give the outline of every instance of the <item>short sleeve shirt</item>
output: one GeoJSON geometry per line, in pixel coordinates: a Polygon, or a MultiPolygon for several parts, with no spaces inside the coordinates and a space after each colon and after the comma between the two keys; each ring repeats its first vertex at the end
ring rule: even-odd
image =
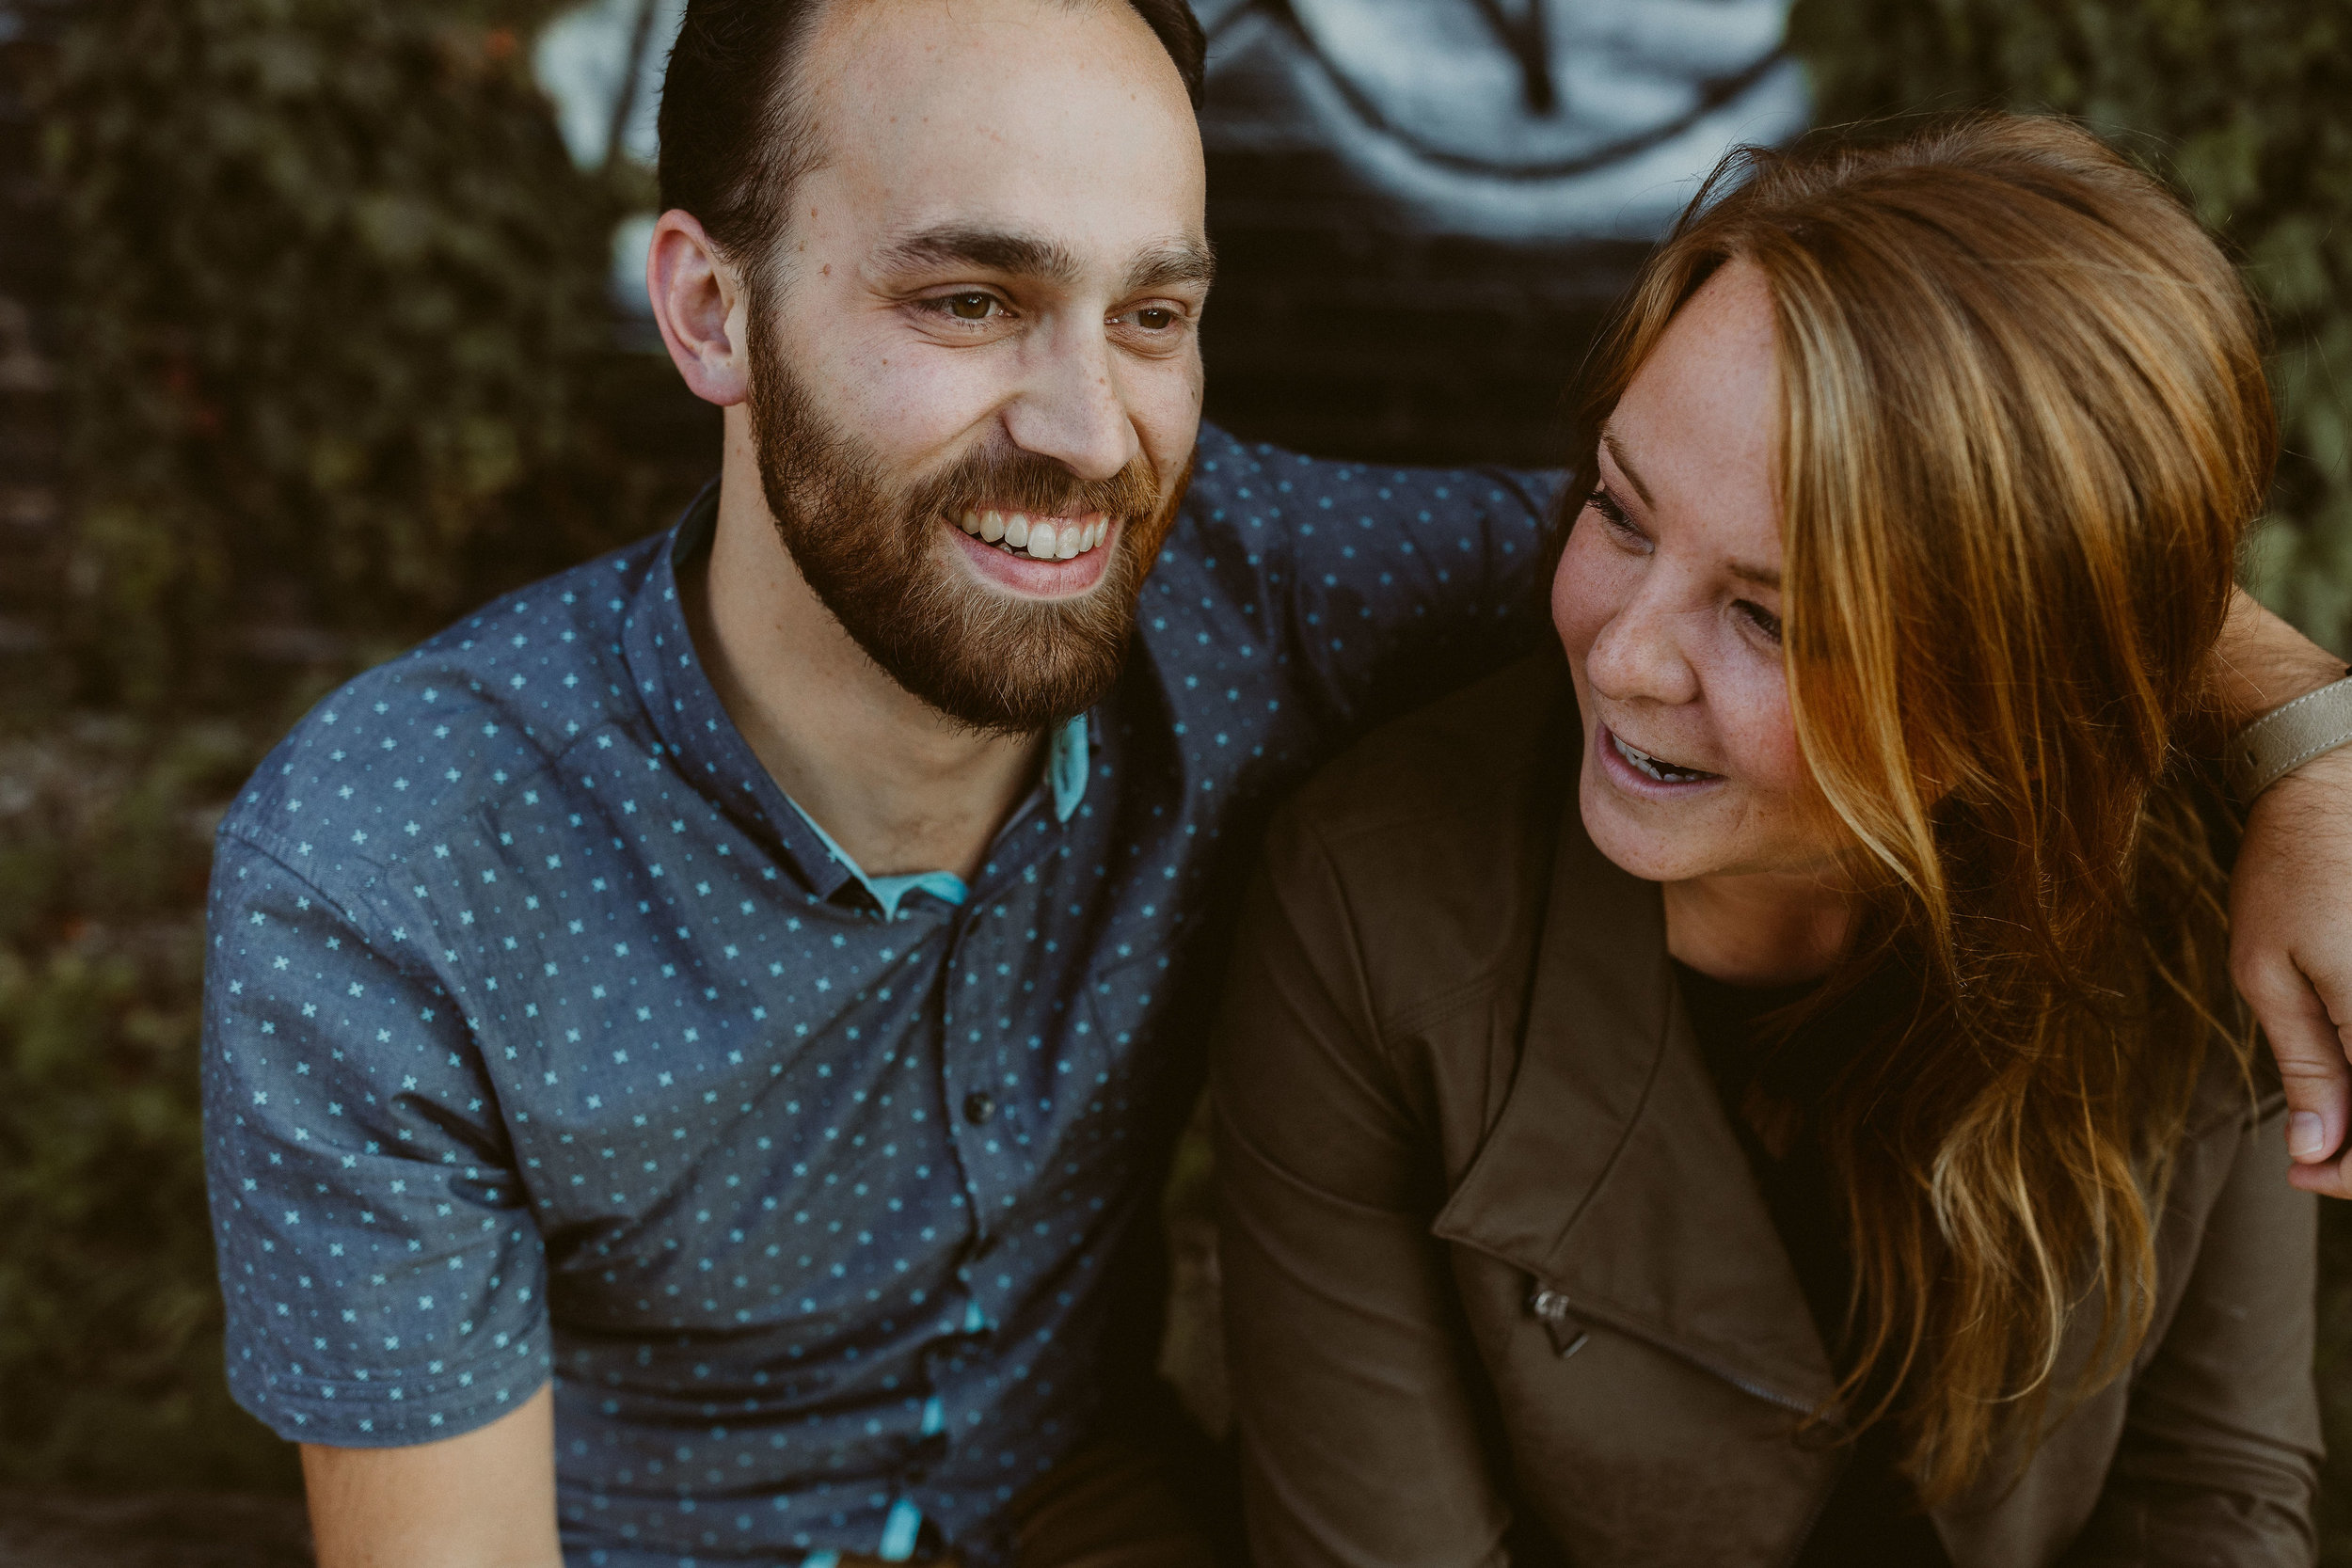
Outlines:
{"type": "Polygon", "coordinates": [[[644,1568],[956,1550],[972,1568],[1004,1562],[1003,1505],[1131,1399],[1152,1358],[1138,1281],[1168,1153],[1199,1084],[1209,968],[1261,813],[1349,735],[1508,657],[1540,631],[1534,584],[1547,482],[1496,471],[1400,470],[1310,460],[1204,430],[1192,491],[1140,597],[1138,636],[1114,691],[1084,720],[1084,777],[1040,790],[1004,827],[961,903],[912,888],[886,910],[762,770],[701,670],[676,598],[675,567],[707,545],[715,502],[706,495],[675,529],[504,598],[326,698],[264,762],[221,826],[210,908],[204,1071],[210,1173],[234,1394],[284,1437],[334,1446],[415,1445],[482,1426],[555,1379],[560,1517],[568,1562],[644,1568]]]}

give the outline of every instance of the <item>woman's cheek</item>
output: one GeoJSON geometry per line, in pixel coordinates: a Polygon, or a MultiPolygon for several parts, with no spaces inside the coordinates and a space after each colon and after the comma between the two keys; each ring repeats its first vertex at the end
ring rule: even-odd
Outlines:
{"type": "Polygon", "coordinates": [[[1783,669],[1775,662],[1758,667],[1729,703],[1713,705],[1719,721],[1726,725],[1725,738],[1731,756],[1748,759],[1747,775],[1759,791],[1780,800],[1791,814],[1810,817],[1820,796],[1797,736],[1783,669]]]}
{"type": "Polygon", "coordinates": [[[1563,552],[1551,589],[1550,609],[1556,632],[1573,667],[1581,673],[1595,641],[1623,596],[1613,582],[1611,552],[1594,547],[1597,531],[1587,517],[1581,517],[1573,527],[1563,552]]]}

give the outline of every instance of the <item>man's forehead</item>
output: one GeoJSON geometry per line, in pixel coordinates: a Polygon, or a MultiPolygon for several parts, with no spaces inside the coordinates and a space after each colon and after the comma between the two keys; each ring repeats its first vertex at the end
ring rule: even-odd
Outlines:
{"type": "Polygon", "coordinates": [[[1057,96],[1085,96],[1098,112],[1122,97],[1147,112],[1162,95],[1172,95],[1190,116],[1189,97],[1168,52],[1126,0],[868,0],[864,4],[834,7],[820,24],[803,61],[804,86],[834,97],[833,110],[877,107],[895,117],[929,118],[934,105],[991,102],[999,113],[1021,102],[1049,107],[1057,96]]]}
{"type": "Polygon", "coordinates": [[[1125,251],[1172,230],[1197,230],[1205,180],[1189,99],[1167,52],[1129,6],[1115,0],[1072,6],[1057,0],[897,0],[844,7],[811,50],[808,105],[826,165],[837,170],[872,227],[889,230],[892,243],[948,224],[1047,238],[1081,253],[1112,214],[1133,214],[1118,247],[1125,251]]]}

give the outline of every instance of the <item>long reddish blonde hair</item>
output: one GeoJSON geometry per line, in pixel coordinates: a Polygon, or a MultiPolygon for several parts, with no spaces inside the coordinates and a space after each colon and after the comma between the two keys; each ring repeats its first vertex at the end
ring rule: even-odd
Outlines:
{"type": "Polygon", "coordinates": [[[1579,416],[1586,495],[1597,430],[1680,306],[1733,259],[1760,270],[1775,305],[1783,404],[1778,483],[1784,508],[1786,663],[1796,730],[1811,770],[1858,847],[1866,908],[1833,994],[1890,961],[1922,975],[1919,1010],[1854,1058],[1818,1111],[1849,1208],[1856,1272],[1840,1389],[1855,1425],[1898,1418],[1923,1497],[1945,1501],[1979,1477],[2012,1435],[2030,1443],[2052,1396],[2074,1397],[2119,1374],[2149,1330],[2155,1281],[2152,1218],[2210,1048],[2246,1052],[2249,1037],[2226,984],[2222,875],[2179,745],[2207,719],[2202,672],[2224,622],[2241,532],[2263,504],[2277,445],[2257,315],[2229,261],[2175,198],[2086,132],[2060,120],[1988,116],[1946,121],[1874,146],[1834,136],[1729,159],[1644,273],[1598,355],[1579,416]],[[2098,1323],[2088,1365],[2062,1370],[2061,1344],[2085,1312],[2098,1323]]]}

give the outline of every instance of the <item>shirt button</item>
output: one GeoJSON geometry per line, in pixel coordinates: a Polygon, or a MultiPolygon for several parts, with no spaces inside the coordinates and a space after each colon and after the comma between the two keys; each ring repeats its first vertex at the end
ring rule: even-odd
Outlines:
{"type": "Polygon", "coordinates": [[[995,1101],[985,1092],[975,1092],[967,1096],[963,1105],[963,1111],[966,1120],[973,1125],[983,1125],[992,1119],[996,1110],[995,1101]]]}

